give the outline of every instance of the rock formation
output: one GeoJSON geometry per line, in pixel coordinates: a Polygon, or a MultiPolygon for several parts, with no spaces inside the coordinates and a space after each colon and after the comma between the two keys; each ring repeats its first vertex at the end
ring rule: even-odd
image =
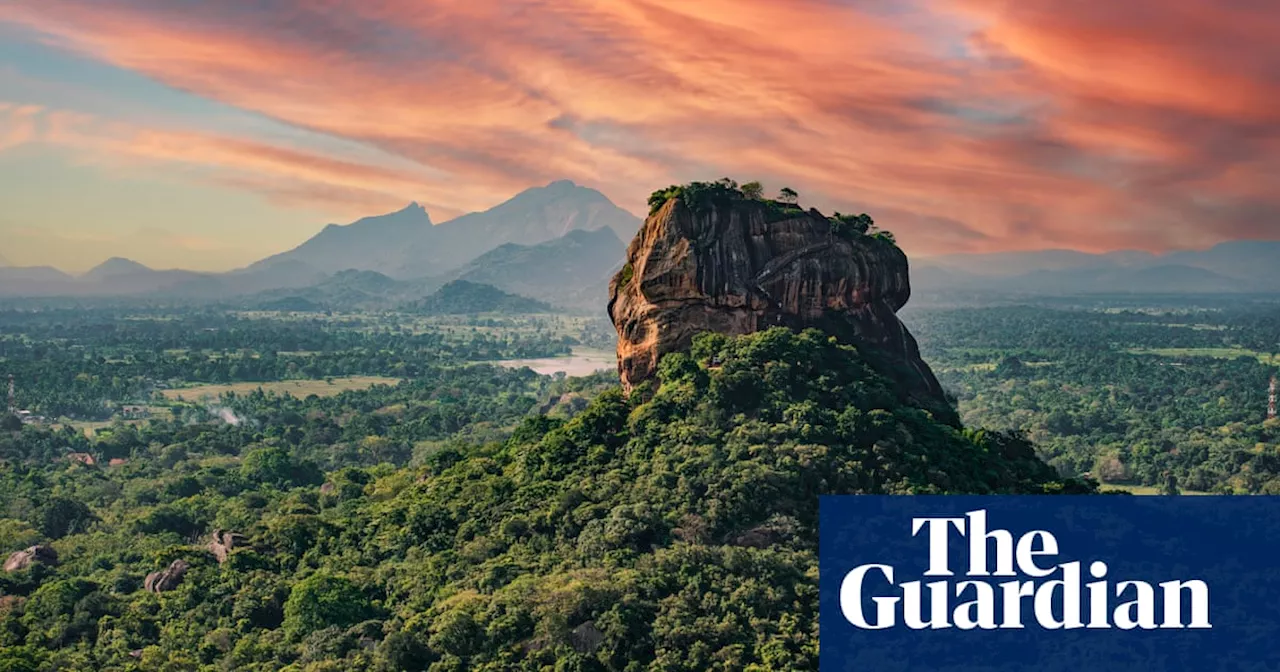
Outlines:
{"type": "Polygon", "coordinates": [[[159,593],[173,590],[181,583],[185,574],[190,567],[188,563],[182,560],[175,560],[167,569],[149,574],[144,578],[144,587],[148,592],[159,593]]]}
{"type": "Polygon", "coordinates": [[[16,572],[27,568],[37,561],[52,565],[58,563],[58,554],[52,547],[45,545],[36,545],[23,550],[12,553],[4,563],[3,568],[4,572],[16,572]]]}
{"type": "Polygon", "coordinates": [[[215,530],[212,539],[207,548],[215,557],[220,564],[225,563],[232,550],[241,546],[245,540],[244,535],[228,531],[220,530],[215,530]]]}
{"type": "Polygon", "coordinates": [[[937,379],[920,357],[917,343],[896,315],[910,297],[907,257],[893,242],[859,233],[841,233],[819,211],[781,210],[774,204],[739,198],[703,203],[694,210],[680,197],[670,198],[648,218],[628,249],[627,262],[610,283],[609,314],[619,334],[617,352],[620,377],[626,390],[655,375],[659,358],[666,353],[688,349],[695,334],[710,331],[739,336],[779,325],[797,329],[815,327],[862,348],[867,358],[898,381],[912,397],[932,408],[950,410],[937,379]]]}

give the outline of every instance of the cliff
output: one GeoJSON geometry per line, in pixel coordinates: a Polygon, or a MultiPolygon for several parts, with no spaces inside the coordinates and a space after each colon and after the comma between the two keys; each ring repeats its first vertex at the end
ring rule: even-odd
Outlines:
{"type": "Polygon", "coordinates": [[[920,357],[917,343],[895,314],[911,297],[906,255],[888,239],[848,230],[819,213],[770,202],[738,198],[722,198],[693,202],[679,196],[670,198],[650,215],[628,249],[627,262],[610,283],[609,314],[619,334],[617,349],[619,373],[626,391],[655,375],[659,358],[666,353],[687,350],[696,334],[709,331],[738,336],[781,325],[795,329],[819,328],[842,342],[858,346],[866,358],[898,383],[911,399],[955,422],[935,375],[920,357]]]}

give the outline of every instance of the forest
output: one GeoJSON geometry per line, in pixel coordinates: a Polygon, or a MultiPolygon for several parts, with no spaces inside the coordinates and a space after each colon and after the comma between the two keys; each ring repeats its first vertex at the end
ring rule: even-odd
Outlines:
{"type": "Polygon", "coordinates": [[[955,398],[965,424],[1023,433],[1036,444],[1042,456],[1065,475],[1088,475],[1108,484],[1165,487],[1173,477],[1179,489],[1195,492],[1280,494],[1280,423],[1266,420],[1268,382],[1280,369],[1280,304],[1255,301],[1199,298],[1167,305],[1109,305],[1099,298],[1080,305],[1018,305],[910,310],[905,318],[921,342],[923,355],[955,398]]]}
{"type": "Polygon", "coordinates": [[[1280,423],[1265,420],[1267,381],[1279,364],[1280,306],[1246,301],[1134,305],[1090,302],[908,308],[903,315],[964,421],[960,429],[912,401],[854,347],[813,331],[770,330],[745,337],[700,336],[691,352],[665,356],[657,378],[626,398],[611,371],[570,378],[502,364],[504,360],[556,356],[611,343],[607,321],[543,314],[425,315],[239,312],[214,308],[0,309],[0,374],[15,374],[18,407],[41,412],[44,423],[5,418],[0,442],[0,671],[445,670],[809,670],[817,668],[817,495],[844,493],[1280,493],[1280,423]],[[399,381],[298,397],[273,391],[268,383],[360,374],[399,381]],[[245,382],[215,401],[173,396],[204,382],[245,382]],[[137,403],[151,410],[144,420],[124,412],[137,403]]]}
{"type": "Polygon", "coordinates": [[[567,355],[573,346],[610,344],[599,321],[545,315],[456,316],[432,319],[409,315],[341,315],[158,309],[121,314],[113,309],[43,311],[14,310],[0,313],[0,357],[4,374],[16,377],[18,406],[45,417],[78,420],[110,420],[124,405],[146,403],[159,391],[187,384],[311,380],[350,375],[417,377],[430,365],[567,355]]]}

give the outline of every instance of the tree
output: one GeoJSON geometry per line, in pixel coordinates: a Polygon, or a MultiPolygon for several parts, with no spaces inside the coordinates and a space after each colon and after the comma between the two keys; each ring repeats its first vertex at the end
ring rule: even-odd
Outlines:
{"type": "Polygon", "coordinates": [[[373,616],[374,609],[366,596],[350,580],[343,577],[317,573],[303,580],[293,587],[284,607],[284,628],[293,637],[300,638],[311,633],[331,626],[348,627],[369,619],[373,616]]]}
{"type": "Polygon", "coordinates": [[[265,447],[251,450],[246,453],[241,466],[241,475],[250,482],[274,485],[278,487],[285,487],[296,485],[315,484],[322,480],[323,476],[314,465],[308,462],[294,460],[289,451],[281,447],[265,447]]]}
{"type": "Polygon", "coordinates": [[[47,504],[41,509],[39,526],[42,533],[48,537],[56,539],[72,534],[86,531],[93,522],[97,520],[97,516],[84,503],[64,498],[56,497],[49,500],[47,504]]]}
{"type": "Polygon", "coordinates": [[[762,200],[764,196],[763,185],[758,181],[753,181],[741,185],[740,189],[744,197],[749,200],[762,200]]]}
{"type": "Polygon", "coordinates": [[[798,193],[789,187],[785,187],[780,190],[780,192],[778,200],[784,203],[791,204],[796,204],[798,201],[798,193]]]}
{"type": "Polygon", "coordinates": [[[0,431],[5,431],[14,432],[21,431],[23,424],[21,420],[18,416],[9,413],[0,414],[0,431]]]}

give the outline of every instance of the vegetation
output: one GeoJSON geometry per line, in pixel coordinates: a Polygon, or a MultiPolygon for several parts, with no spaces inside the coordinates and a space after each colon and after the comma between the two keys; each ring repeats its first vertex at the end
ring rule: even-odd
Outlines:
{"type": "Polygon", "coordinates": [[[553,312],[553,308],[544,302],[502,291],[490,285],[471,282],[463,280],[457,280],[446,284],[430,296],[412,306],[411,311],[429,315],[452,315],[482,313],[526,314],[547,313],[553,312]]]}
{"type": "MultiPolygon", "coordinates": [[[[1280,493],[1280,423],[1264,421],[1266,382],[1280,350],[1280,306],[1247,299],[1199,306],[1184,298],[1155,306],[1114,306],[1107,300],[1048,305],[909,309],[904,316],[970,430],[913,403],[868,363],[872,356],[813,331],[775,329],[737,339],[703,334],[688,353],[663,358],[658,382],[629,401],[609,374],[565,379],[480,362],[561,354],[582,344],[607,345],[609,325],[543,315],[278,314],[160,309],[25,309],[0,312],[0,372],[18,372],[20,405],[45,414],[90,407],[104,420],[93,437],[60,420],[41,425],[0,417],[0,556],[43,543],[58,555],[0,575],[0,670],[260,671],[565,670],[812,670],[817,665],[817,496],[832,493],[1086,493],[1103,486],[1142,494],[1280,493]],[[144,578],[181,560],[189,569],[169,590],[150,592],[144,578]],[[208,547],[216,529],[242,535],[220,562],[208,547]],[[146,419],[126,420],[121,410],[132,403],[156,410],[146,419]],[[195,385],[222,385],[218,399],[194,400],[195,385]],[[388,384],[345,385],[348,375],[388,384]]],[[[873,228],[869,218],[838,216],[832,220],[873,228]]]]}
{"type": "Polygon", "coordinates": [[[701,336],[692,352],[663,358],[660,384],[646,403],[630,403],[606,378],[559,380],[485,365],[427,367],[401,384],[302,399],[258,391],[221,400],[242,421],[234,425],[214,418],[154,419],[139,427],[120,425],[91,439],[70,430],[29,426],[0,438],[0,543],[6,551],[51,542],[60,559],[0,576],[0,660],[10,669],[182,670],[743,670],[815,670],[817,657],[817,495],[829,493],[991,492],[1088,492],[1087,483],[1061,479],[1015,434],[957,430],[911,404],[852,349],[815,332],[776,329],[742,338],[701,336]],[[157,594],[142,589],[142,578],[177,561],[191,566],[174,589],[157,594]],[[221,564],[204,548],[215,528],[245,535],[221,564]],[[568,394],[592,399],[579,410],[552,418],[537,411],[568,394]],[[95,464],[66,459],[70,453],[88,453],[95,464]]]}
{"type": "Polygon", "coordinates": [[[955,394],[966,424],[1023,432],[1035,442],[1045,459],[1066,474],[1090,474],[1108,483],[1167,489],[1169,475],[1183,491],[1280,494],[1280,424],[1265,422],[1267,382],[1276,369],[1272,354],[1280,350],[1280,306],[1219,299],[1200,309],[1185,297],[1177,309],[1109,309],[1101,305],[1080,305],[1068,310],[1034,306],[913,310],[906,317],[943,384],[955,394]]]}
{"type": "Polygon", "coordinates": [[[357,377],[410,378],[420,375],[426,366],[565,355],[576,345],[600,346],[612,343],[612,330],[605,319],[497,314],[488,316],[338,315],[321,314],[231,313],[212,310],[139,310],[126,313],[104,309],[0,311],[0,372],[16,376],[19,407],[53,420],[109,421],[127,406],[163,403],[166,391],[200,385],[262,384],[283,381],[320,381],[357,377]]]}
{"type": "MultiPolygon", "coordinates": [[[[801,216],[806,212],[798,204],[799,194],[791,188],[782,188],[777,198],[772,200],[764,199],[762,183],[752,181],[741,186],[735,181],[727,177],[715,182],[693,182],[683,185],[675,185],[653,192],[648,200],[651,215],[657,212],[665,203],[674,198],[680,198],[688,208],[696,213],[706,211],[717,204],[726,205],[736,201],[748,201],[759,202],[765,209],[766,221],[771,223],[801,216]]],[[[868,214],[846,215],[838,213],[828,218],[834,234],[849,240],[864,239],[897,244],[891,232],[876,229],[873,219],[868,214]]]]}

